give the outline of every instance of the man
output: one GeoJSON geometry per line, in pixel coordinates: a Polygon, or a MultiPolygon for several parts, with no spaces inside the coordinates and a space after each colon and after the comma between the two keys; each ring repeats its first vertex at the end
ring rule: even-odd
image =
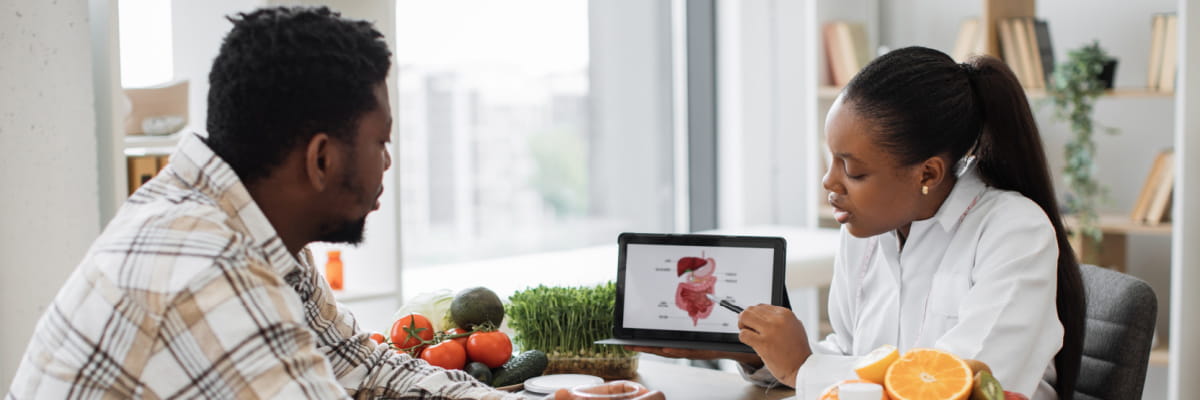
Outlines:
{"type": "MultiPolygon", "coordinates": [[[[385,83],[391,55],[379,32],[366,22],[349,20],[325,8],[270,8],[236,16],[210,72],[208,138],[186,135],[165,170],[133,194],[91,248],[39,322],[10,389],[9,398],[306,398],[523,399],[520,395],[495,391],[461,371],[445,371],[372,342],[347,311],[339,307],[304,246],[313,241],[360,243],[366,216],[379,207],[383,173],[392,163],[387,149],[392,121],[385,83]]],[[[564,391],[555,398],[571,398],[564,391]]]]}

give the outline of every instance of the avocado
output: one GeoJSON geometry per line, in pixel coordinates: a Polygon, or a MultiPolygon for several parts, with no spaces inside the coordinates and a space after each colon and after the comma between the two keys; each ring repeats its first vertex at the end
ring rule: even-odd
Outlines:
{"type": "Polygon", "coordinates": [[[500,327],[504,317],[504,307],[499,297],[492,291],[485,287],[475,287],[461,290],[452,300],[449,311],[451,319],[457,327],[469,331],[486,322],[491,322],[492,326],[496,328],[500,327]]]}

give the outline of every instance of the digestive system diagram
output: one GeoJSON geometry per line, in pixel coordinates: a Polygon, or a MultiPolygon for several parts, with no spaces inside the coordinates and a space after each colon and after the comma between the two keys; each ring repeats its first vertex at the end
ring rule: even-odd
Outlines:
{"type": "Polygon", "coordinates": [[[714,288],[717,278],[713,275],[716,265],[714,258],[705,258],[702,252],[700,257],[682,257],[677,262],[677,277],[684,277],[683,281],[678,284],[675,297],[676,306],[687,312],[693,322],[693,326],[697,325],[699,320],[707,318],[713,311],[714,303],[705,296],[714,292],[714,288]]]}

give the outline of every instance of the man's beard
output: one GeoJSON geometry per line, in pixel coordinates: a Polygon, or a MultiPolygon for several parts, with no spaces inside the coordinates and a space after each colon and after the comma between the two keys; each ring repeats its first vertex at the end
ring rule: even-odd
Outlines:
{"type": "MultiPolygon", "coordinates": [[[[355,246],[361,244],[364,239],[365,223],[366,217],[365,215],[358,219],[323,223],[320,227],[318,241],[324,242],[349,244],[355,246]]],[[[366,204],[368,201],[360,185],[354,182],[358,172],[352,163],[343,175],[341,188],[347,192],[355,194],[360,203],[366,204]]],[[[355,154],[347,152],[347,158],[353,160],[355,154]]]]}
{"type": "Polygon", "coordinates": [[[320,231],[320,235],[317,239],[317,241],[333,243],[342,243],[356,246],[362,243],[364,238],[365,224],[366,216],[357,220],[345,221],[338,223],[322,224],[320,231]]]}

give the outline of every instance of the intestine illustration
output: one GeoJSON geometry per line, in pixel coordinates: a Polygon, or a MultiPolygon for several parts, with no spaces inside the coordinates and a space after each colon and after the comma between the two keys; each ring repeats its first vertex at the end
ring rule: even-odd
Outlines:
{"type": "Polygon", "coordinates": [[[676,306],[686,311],[693,321],[693,326],[697,325],[699,319],[705,319],[710,315],[714,307],[714,303],[706,297],[706,294],[714,293],[714,285],[717,279],[713,274],[715,267],[715,260],[711,258],[704,258],[703,251],[700,257],[682,257],[677,262],[677,276],[686,276],[685,281],[678,283],[675,299],[676,306]]]}

